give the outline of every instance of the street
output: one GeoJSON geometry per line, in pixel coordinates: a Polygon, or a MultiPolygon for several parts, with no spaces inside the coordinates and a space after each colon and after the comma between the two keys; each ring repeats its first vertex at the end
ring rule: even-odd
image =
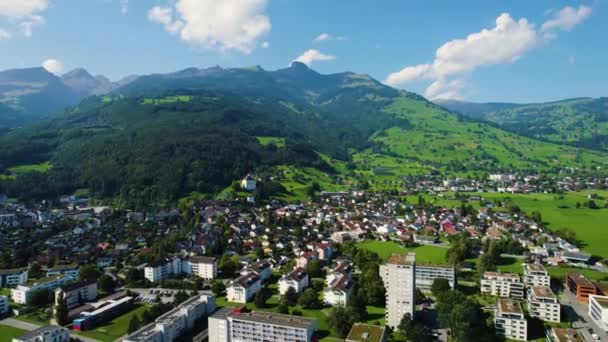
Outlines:
{"type": "Polygon", "coordinates": [[[563,307],[565,319],[567,318],[573,322],[572,327],[576,329],[583,337],[585,341],[595,341],[591,336],[590,329],[600,337],[601,341],[608,341],[608,335],[595,324],[588,313],[588,304],[580,304],[576,301],[576,297],[568,291],[564,291],[560,297],[560,301],[563,307]]]}

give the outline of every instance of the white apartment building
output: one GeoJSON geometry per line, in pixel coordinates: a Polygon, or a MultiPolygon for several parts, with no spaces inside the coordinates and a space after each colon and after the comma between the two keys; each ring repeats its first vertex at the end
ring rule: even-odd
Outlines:
{"type": "Polygon", "coordinates": [[[280,295],[284,295],[288,290],[289,288],[293,288],[296,293],[300,293],[309,286],[309,277],[307,273],[302,268],[296,267],[291,271],[280,278],[278,282],[279,292],[280,295]]]}
{"type": "Polygon", "coordinates": [[[589,306],[588,308],[590,316],[598,327],[605,332],[608,333],[608,296],[590,295],[589,298],[589,306]]]}
{"type": "Polygon", "coordinates": [[[28,280],[28,270],[25,268],[20,268],[18,269],[6,269],[0,270],[0,288],[5,287],[14,287],[18,285],[24,285],[28,280]]]}
{"type": "Polygon", "coordinates": [[[182,260],[178,257],[173,257],[171,258],[164,258],[156,262],[148,264],[144,269],[144,277],[149,281],[153,283],[158,283],[164,280],[180,274],[186,272],[182,272],[182,260]]]}
{"type": "Polygon", "coordinates": [[[62,297],[68,309],[72,309],[79,306],[83,303],[88,301],[92,301],[96,299],[98,295],[97,283],[94,281],[90,283],[82,282],[76,282],[63,285],[59,286],[55,291],[55,305],[59,304],[60,300],[62,297]]]}
{"type": "Polygon", "coordinates": [[[224,308],[209,317],[209,342],[233,342],[258,341],[313,342],[313,336],[316,329],[316,320],[309,318],[282,314],[263,312],[242,312],[228,308],[224,308]]]}
{"type": "Polygon", "coordinates": [[[525,285],[529,287],[536,286],[545,286],[550,287],[550,277],[544,266],[540,264],[526,264],[524,268],[524,281],[525,285]]]}
{"type": "Polygon", "coordinates": [[[227,288],[227,295],[226,299],[230,302],[246,303],[254,297],[256,293],[261,290],[261,277],[253,271],[248,273],[240,276],[234,280],[232,282],[227,288]]]}
{"type": "Polygon", "coordinates": [[[246,270],[245,270],[240,274],[245,274],[250,272],[254,272],[255,273],[260,277],[262,281],[268,280],[272,275],[272,265],[269,260],[265,259],[256,262],[250,265],[249,266],[246,270]]]}
{"type": "Polygon", "coordinates": [[[405,314],[410,313],[413,317],[415,310],[415,274],[416,270],[415,259],[415,253],[408,253],[407,255],[393,254],[388,260],[387,264],[380,266],[380,275],[383,280],[386,291],[386,324],[392,328],[396,328],[405,314]]]}
{"type": "Polygon", "coordinates": [[[354,283],[349,276],[343,274],[339,278],[335,278],[329,283],[328,287],[323,292],[324,298],[324,302],[329,305],[336,306],[336,305],[345,306],[348,304],[349,300],[353,293],[354,283]]]}
{"type": "Polygon", "coordinates": [[[528,307],[530,316],[546,321],[559,323],[561,315],[560,316],[561,306],[557,298],[552,291],[550,287],[544,286],[532,286],[528,291],[528,307]]]}
{"type": "Polygon", "coordinates": [[[450,286],[453,290],[456,282],[456,278],[454,266],[427,265],[423,265],[417,264],[415,271],[415,279],[416,287],[422,291],[429,292],[435,279],[443,278],[448,280],[450,286]]]}
{"type": "Polygon", "coordinates": [[[79,265],[77,264],[70,264],[66,265],[57,265],[52,268],[48,269],[47,272],[46,277],[61,276],[67,276],[76,279],[79,277],[79,265]]]}
{"type": "Polygon", "coordinates": [[[29,303],[30,295],[32,292],[45,289],[52,291],[61,285],[74,281],[74,279],[70,277],[66,276],[59,276],[55,277],[51,277],[43,279],[37,280],[35,282],[31,282],[24,285],[19,285],[15,288],[11,289],[11,297],[14,302],[20,304],[26,305],[29,303]]]}
{"type": "Polygon", "coordinates": [[[199,277],[206,280],[212,280],[217,278],[217,259],[213,257],[194,256],[189,258],[189,260],[191,267],[191,274],[199,277]]]}
{"type": "Polygon", "coordinates": [[[5,315],[9,313],[9,304],[8,297],[3,295],[0,295],[0,317],[2,317],[5,315]]]}
{"type": "Polygon", "coordinates": [[[496,333],[510,339],[519,340],[523,341],[527,340],[527,321],[525,318],[520,302],[512,299],[508,299],[500,298],[497,303],[494,312],[494,320],[496,333]]]}
{"type": "Polygon", "coordinates": [[[177,307],[161,316],[151,323],[134,332],[122,340],[125,342],[172,342],[194,327],[203,316],[209,315],[216,310],[215,296],[211,295],[199,295],[191,298],[181,304],[177,307]]]}
{"type": "Polygon", "coordinates": [[[341,278],[345,276],[350,280],[352,276],[353,266],[349,261],[342,260],[337,262],[335,267],[326,274],[325,282],[327,286],[331,286],[334,281],[341,278]]]}
{"type": "Polygon", "coordinates": [[[517,274],[494,272],[485,272],[481,282],[480,290],[482,294],[484,294],[508,298],[509,297],[519,299],[524,299],[524,286],[517,274]]]}
{"type": "Polygon", "coordinates": [[[68,342],[70,339],[70,335],[69,331],[65,328],[57,326],[50,326],[44,326],[28,332],[20,336],[13,338],[11,342],[68,342]]]}

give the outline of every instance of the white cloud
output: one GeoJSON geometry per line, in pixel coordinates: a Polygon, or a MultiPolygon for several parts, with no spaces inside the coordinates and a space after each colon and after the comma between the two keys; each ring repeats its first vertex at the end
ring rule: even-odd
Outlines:
{"type": "Polygon", "coordinates": [[[571,31],[572,29],[591,15],[592,11],[591,7],[585,6],[580,6],[578,9],[568,6],[555,13],[554,14],[553,18],[544,22],[541,28],[541,31],[546,32],[553,30],[558,29],[566,31],[571,31]]]}
{"type": "Polygon", "coordinates": [[[336,58],[335,56],[331,55],[324,54],[319,51],[315,49],[310,49],[306,51],[301,55],[294,60],[294,61],[301,62],[309,66],[318,61],[326,61],[335,60],[336,58]]]}
{"type": "Polygon", "coordinates": [[[425,96],[426,96],[432,99],[441,99],[462,100],[463,96],[459,93],[466,85],[464,81],[460,79],[450,80],[442,79],[438,79],[431,84],[425,91],[425,96]]]}
{"type": "Polygon", "coordinates": [[[322,33],[316,37],[316,38],[312,41],[316,43],[321,42],[333,40],[344,40],[345,38],[341,36],[335,36],[328,33],[322,33]]]}
{"type": "Polygon", "coordinates": [[[399,71],[391,73],[385,80],[384,82],[390,85],[398,85],[403,84],[416,79],[423,78],[428,78],[432,65],[428,64],[420,64],[418,65],[405,67],[399,71]]]}
{"type": "Polygon", "coordinates": [[[120,0],[120,11],[123,16],[128,14],[129,4],[129,0],[120,0]]]}
{"type": "Polygon", "coordinates": [[[259,38],[271,31],[271,23],[269,18],[265,13],[268,0],[178,0],[173,7],[154,7],[149,10],[148,17],[152,21],[163,25],[168,32],[179,35],[182,40],[191,44],[209,49],[228,50],[237,50],[249,54],[256,46],[259,38]]]}
{"type": "Polygon", "coordinates": [[[42,67],[43,67],[48,71],[54,74],[59,74],[63,72],[64,68],[63,64],[61,61],[54,59],[47,59],[42,63],[42,67]]]}
{"type": "Polygon", "coordinates": [[[11,38],[11,34],[7,31],[1,28],[0,29],[0,41],[9,39],[11,38]]]}
{"type": "Polygon", "coordinates": [[[17,24],[21,29],[21,30],[26,37],[31,37],[32,35],[33,27],[40,25],[44,23],[44,18],[39,14],[48,8],[51,0],[0,0],[0,17],[7,17],[17,24]]]}

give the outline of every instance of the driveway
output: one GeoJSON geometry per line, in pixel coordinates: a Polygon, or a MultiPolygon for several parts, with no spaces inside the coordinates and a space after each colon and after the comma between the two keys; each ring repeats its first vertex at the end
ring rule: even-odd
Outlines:
{"type": "Polygon", "coordinates": [[[594,323],[588,313],[588,304],[581,304],[576,301],[576,297],[566,289],[560,297],[560,301],[563,307],[564,316],[572,321],[572,327],[578,330],[578,331],[583,337],[585,341],[594,341],[589,330],[590,329],[600,337],[601,341],[608,341],[608,335],[594,323]]]}

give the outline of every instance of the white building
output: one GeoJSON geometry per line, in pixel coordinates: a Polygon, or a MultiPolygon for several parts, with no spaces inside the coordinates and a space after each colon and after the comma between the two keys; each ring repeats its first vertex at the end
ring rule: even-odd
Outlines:
{"type": "Polygon", "coordinates": [[[97,282],[94,281],[90,283],[82,282],[75,282],[59,286],[55,291],[55,304],[58,305],[62,297],[68,309],[72,309],[88,301],[92,301],[96,299],[98,294],[97,282]]]}
{"type": "Polygon", "coordinates": [[[584,342],[582,336],[578,333],[576,329],[566,328],[559,328],[553,327],[547,330],[547,342],[584,342]]]}
{"type": "Polygon", "coordinates": [[[204,316],[209,315],[216,310],[215,296],[211,295],[201,295],[193,297],[182,303],[177,307],[161,316],[151,323],[134,332],[122,340],[125,342],[172,342],[199,323],[200,324],[199,320],[204,316]]]}
{"type": "Polygon", "coordinates": [[[0,295],[0,317],[1,317],[9,313],[9,304],[8,297],[3,295],[0,295]]]}
{"type": "Polygon", "coordinates": [[[528,309],[531,317],[535,317],[545,321],[559,323],[561,315],[561,306],[557,298],[552,291],[550,287],[544,286],[532,286],[528,291],[528,309]]]}
{"type": "Polygon", "coordinates": [[[407,255],[393,254],[385,265],[380,265],[380,276],[382,277],[386,291],[386,324],[392,328],[397,327],[405,314],[408,313],[413,316],[415,312],[415,272],[416,268],[415,261],[415,253],[408,253],[407,255]]]}
{"type": "Polygon", "coordinates": [[[213,257],[208,257],[194,256],[189,258],[189,261],[191,265],[191,274],[199,277],[206,280],[211,280],[217,278],[217,259],[213,257]]]}
{"type": "Polygon", "coordinates": [[[51,277],[30,282],[24,285],[20,285],[15,288],[11,289],[11,296],[12,300],[16,303],[25,305],[29,304],[30,296],[32,292],[42,290],[47,290],[52,291],[61,285],[74,281],[74,279],[70,277],[66,276],[59,276],[55,277],[51,277]]]}
{"type": "Polygon", "coordinates": [[[240,274],[245,274],[250,272],[254,272],[255,273],[260,277],[262,281],[269,280],[272,275],[272,265],[268,259],[263,259],[252,264],[245,270],[240,274]]]}
{"type": "Polygon", "coordinates": [[[252,191],[256,189],[257,183],[254,177],[250,174],[249,174],[244,178],[242,179],[241,183],[241,187],[246,190],[248,191],[252,191]]]}
{"type": "Polygon", "coordinates": [[[598,327],[603,331],[608,333],[608,296],[590,295],[589,298],[589,306],[588,308],[590,316],[598,327]]]}
{"type": "Polygon", "coordinates": [[[164,258],[156,262],[151,263],[147,265],[144,269],[144,277],[149,281],[153,283],[158,283],[164,280],[186,272],[182,272],[182,261],[178,256],[170,258],[164,258]]]}
{"type": "Polygon", "coordinates": [[[79,277],[79,265],[77,264],[71,264],[67,265],[57,265],[52,268],[48,269],[47,272],[46,277],[61,276],[67,276],[76,279],[79,277]]]}
{"type": "Polygon", "coordinates": [[[25,268],[21,268],[17,269],[6,269],[0,270],[0,287],[14,287],[18,285],[24,285],[28,280],[28,270],[25,268]]]}
{"type": "Polygon", "coordinates": [[[283,295],[287,292],[289,288],[293,288],[296,293],[300,293],[309,286],[309,277],[305,270],[301,268],[297,267],[291,271],[280,278],[278,282],[279,290],[279,294],[283,295]]]}
{"type": "Polygon", "coordinates": [[[338,305],[342,306],[346,306],[351,298],[354,286],[354,282],[349,277],[345,275],[341,275],[340,277],[334,279],[329,283],[328,287],[323,292],[324,298],[324,302],[329,305],[335,306],[338,305]]]}
{"type": "Polygon", "coordinates": [[[263,312],[242,312],[228,308],[224,308],[209,317],[209,342],[271,341],[308,342],[313,341],[313,336],[316,329],[316,320],[309,318],[282,314],[263,312]]]}
{"type": "Polygon", "coordinates": [[[226,299],[230,302],[246,303],[253,298],[254,295],[261,290],[261,279],[259,275],[254,272],[249,272],[236,278],[227,288],[227,295],[226,299]]]}
{"type": "Polygon", "coordinates": [[[519,299],[523,299],[524,295],[524,286],[518,275],[509,273],[491,272],[485,272],[483,277],[481,280],[481,285],[480,290],[482,294],[503,297],[510,297],[519,299]]]}
{"type": "Polygon", "coordinates": [[[425,265],[416,264],[415,277],[416,288],[417,288],[423,291],[429,292],[435,279],[447,279],[449,284],[452,289],[454,288],[456,282],[456,278],[455,271],[453,266],[425,265]]]}
{"type": "Polygon", "coordinates": [[[495,329],[496,333],[510,339],[519,340],[523,341],[527,340],[527,321],[525,318],[521,305],[518,301],[510,299],[499,299],[495,307],[494,316],[495,329]]]}
{"type": "Polygon", "coordinates": [[[544,266],[540,264],[526,264],[524,268],[524,281],[525,285],[529,287],[536,286],[545,286],[550,287],[550,277],[544,266]]]}
{"type": "Polygon", "coordinates": [[[65,328],[57,326],[44,326],[31,331],[30,331],[12,339],[12,342],[68,342],[70,339],[70,335],[69,331],[65,328]]]}

